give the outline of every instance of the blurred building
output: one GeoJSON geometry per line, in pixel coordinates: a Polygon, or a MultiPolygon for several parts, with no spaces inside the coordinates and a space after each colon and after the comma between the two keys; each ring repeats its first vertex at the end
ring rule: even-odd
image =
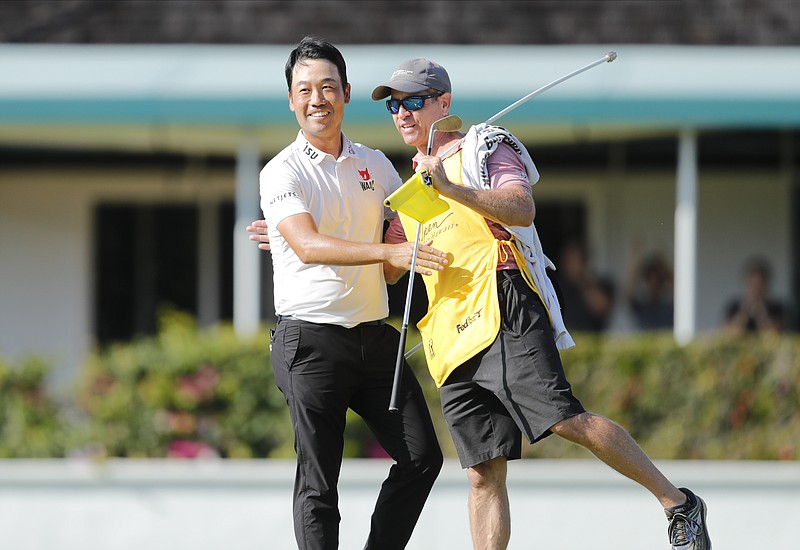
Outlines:
{"type": "MultiPolygon", "coordinates": [[[[298,127],[287,105],[283,67],[291,46],[305,34],[318,34],[342,47],[354,93],[344,124],[350,138],[384,150],[405,176],[412,151],[400,141],[382,104],[368,100],[372,87],[407,57],[428,56],[447,67],[454,85],[454,110],[467,125],[478,123],[537,88],[616,50],[619,56],[544,93],[499,121],[526,142],[543,177],[536,187],[537,225],[550,257],[570,238],[587,242],[596,269],[621,282],[634,239],[665,252],[675,268],[676,338],[687,342],[695,333],[720,327],[724,302],[737,293],[742,259],[757,253],[772,262],[774,292],[800,310],[800,175],[800,46],[800,14],[791,1],[515,2],[460,2],[457,15],[452,2],[181,2],[71,2],[3,2],[0,11],[0,354],[16,356],[31,352],[52,356],[63,379],[73,374],[93,346],[153,332],[160,307],[176,307],[194,313],[204,326],[232,318],[246,335],[273,311],[268,257],[247,241],[243,225],[259,216],[257,174],[262,164],[294,138],[298,127]]],[[[621,308],[612,329],[627,330],[632,326],[621,308]]]]}

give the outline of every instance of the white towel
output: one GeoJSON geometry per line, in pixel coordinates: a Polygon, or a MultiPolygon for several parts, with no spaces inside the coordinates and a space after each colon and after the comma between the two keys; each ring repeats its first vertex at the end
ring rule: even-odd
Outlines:
{"type": "MultiPolygon", "coordinates": [[[[490,189],[490,182],[487,166],[488,158],[497,148],[500,143],[506,143],[522,158],[531,185],[535,185],[539,178],[539,174],[527,150],[515,136],[500,126],[491,126],[481,123],[470,128],[467,132],[462,145],[462,178],[464,185],[478,189],[490,189]]],[[[558,298],[552,282],[546,273],[545,269],[555,270],[555,264],[544,254],[535,226],[532,224],[528,226],[504,226],[516,239],[520,251],[526,260],[534,281],[550,314],[554,338],[558,349],[566,349],[576,345],[565,326],[558,298]]]]}

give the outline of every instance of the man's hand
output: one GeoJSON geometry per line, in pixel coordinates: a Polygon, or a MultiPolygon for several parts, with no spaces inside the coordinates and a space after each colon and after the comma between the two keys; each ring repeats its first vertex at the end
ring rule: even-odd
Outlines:
{"type": "MultiPolygon", "coordinates": [[[[388,284],[395,284],[405,273],[411,269],[411,263],[413,256],[414,242],[409,242],[387,245],[389,249],[384,265],[384,275],[388,284]]],[[[420,243],[414,268],[415,273],[429,276],[435,271],[442,271],[449,263],[447,254],[433,247],[428,243],[420,243]]]]}
{"type": "Polygon", "coordinates": [[[447,177],[441,159],[435,156],[423,156],[418,158],[417,171],[427,170],[431,175],[433,182],[433,186],[439,193],[464,205],[474,210],[483,216],[506,226],[527,226],[533,223],[535,215],[535,207],[530,190],[518,185],[510,185],[495,189],[476,189],[452,183],[447,177]]]}
{"type": "Polygon", "coordinates": [[[265,220],[255,220],[245,229],[250,233],[249,240],[258,243],[258,248],[262,250],[269,251],[270,249],[270,244],[267,224],[265,220]]]}
{"type": "MultiPolygon", "coordinates": [[[[448,262],[447,258],[447,254],[430,246],[431,242],[419,244],[414,271],[423,275],[431,275],[433,271],[442,271],[448,262]]],[[[386,259],[386,263],[396,268],[402,269],[406,271],[410,270],[413,257],[414,242],[407,242],[390,245],[386,245],[388,248],[386,259]]]]}
{"type": "Polygon", "coordinates": [[[448,197],[447,189],[453,185],[447,177],[441,159],[437,156],[424,156],[418,159],[418,163],[416,167],[416,172],[426,171],[431,175],[434,189],[448,197]]]}

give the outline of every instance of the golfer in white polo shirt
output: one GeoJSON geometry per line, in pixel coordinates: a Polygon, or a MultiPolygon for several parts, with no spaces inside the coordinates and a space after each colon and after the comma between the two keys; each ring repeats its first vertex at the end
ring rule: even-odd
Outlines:
{"type": "MultiPolygon", "coordinates": [[[[403,183],[383,153],[352,142],[341,132],[342,120],[350,95],[344,59],[333,45],[307,36],[291,53],[286,65],[289,105],[301,127],[295,141],[272,159],[260,173],[261,204],[268,226],[274,273],[275,307],[279,319],[271,339],[271,358],[275,380],[287,400],[294,429],[297,464],[294,494],[294,528],[299,550],[338,549],[339,519],[337,483],[342,459],[345,418],[348,407],[361,415],[394,462],[378,496],[365,548],[376,550],[404,549],[443,462],[442,455],[420,387],[411,370],[405,365],[400,413],[388,412],[399,333],[384,321],[388,314],[388,297],[383,272],[384,263],[403,269],[411,268],[413,243],[383,244],[384,199],[403,183]]],[[[422,244],[415,270],[424,275],[440,270],[446,262],[444,253],[422,244]]]]}

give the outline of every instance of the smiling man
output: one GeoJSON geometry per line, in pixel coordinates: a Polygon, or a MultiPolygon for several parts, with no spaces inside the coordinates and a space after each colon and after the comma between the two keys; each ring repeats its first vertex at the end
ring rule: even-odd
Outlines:
{"type": "MultiPolygon", "coordinates": [[[[341,132],[345,106],[351,100],[344,58],[332,44],[306,36],[291,53],[285,67],[290,111],[295,113],[300,129],[294,142],[269,161],[260,174],[261,204],[268,227],[274,274],[275,309],[279,320],[271,336],[271,359],[276,383],[286,398],[294,430],[297,465],[293,502],[295,535],[299,550],[329,550],[338,548],[339,520],[337,483],[342,459],[345,418],[348,407],[360,415],[395,462],[382,486],[372,517],[366,548],[381,550],[404,549],[444,461],[423,396],[413,372],[405,365],[400,414],[388,412],[399,333],[384,321],[388,314],[388,298],[384,276],[384,263],[397,269],[411,269],[413,243],[382,244],[385,199],[403,183],[388,159],[380,152],[352,142],[341,132]]],[[[440,270],[446,262],[444,253],[423,244],[414,271],[427,275],[440,270]]]]}
{"type": "MultiPolygon", "coordinates": [[[[612,468],[651,491],[665,509],[672,550],[711,550],[704,501],[688,489],[679,489],[664,476],[624,428],[605,417],[587,411],[571,390],[558,351],[574,345],[561,316],[559,299],[544,267],[551,264],[543,252],[534,224],[536,210],[532,188],[540,176],[525,146],[504,128],[482,124],[472,127],[466,132],[437,132],[429,145],[430,128],[450,112],[453,97],[449,75],[440,64],[420,58],[403,61],[387,82],[373,89],[372,100],[385,100],[394,125],[405,142],[418,150],[412,160],[415,170],[430,172],[433,186],[451,208],[426,222],[422,232],[430,231],[430,242],[450,254],[447,268],[425,279],[430,310],[419,324],[428,366],[440,390],[443,413],[470,486],[468,506],[474,549],[503,550],[510,544],[511,520],[507,484],[507,461],[521,458],[523,436],[532,444],[554,434],[585,447],[612,468]]],[[[393,220],[385,236],[385,242],[405,242],[415,230],[415,223],[404,215],[393,220]]],[[[392,282],[403,273],[387,265],[385,276],[392,282]]]]}

